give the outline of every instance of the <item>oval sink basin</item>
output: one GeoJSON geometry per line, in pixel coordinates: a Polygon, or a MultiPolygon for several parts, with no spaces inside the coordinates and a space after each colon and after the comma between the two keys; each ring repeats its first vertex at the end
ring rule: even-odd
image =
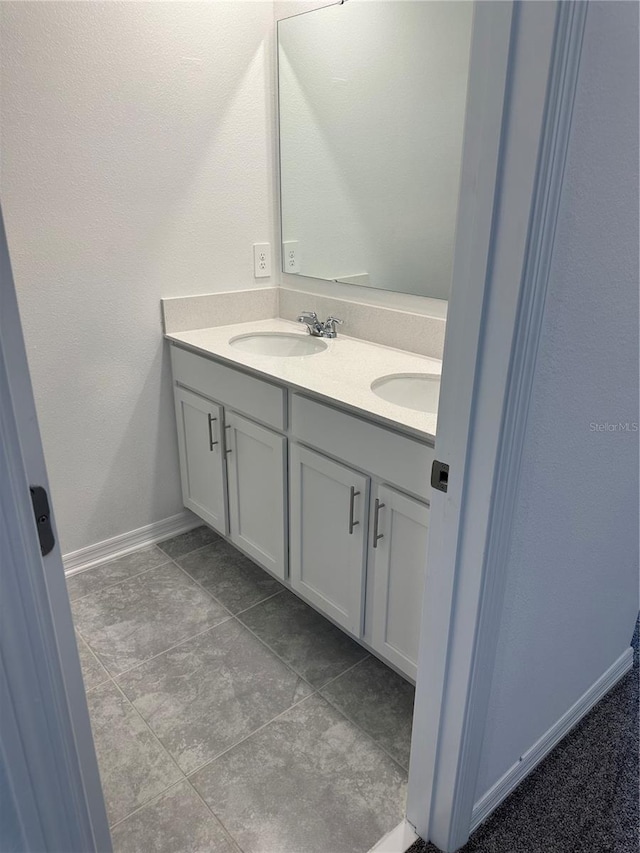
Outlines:
{"type": "Polygon", "coordinates": [[[420,412],[435,414],[437,413],[440,385],[440,374],[394,374],[377,379],[371,385],[372,391],[378,396],[386,401],[420,412]]]}
{"type": "Polygon", "coordinates": [[[274,332],[265,332],[240,335],[230,339],[230,345],[245,352],[267,356],[286,357],[300,357],[320,353],[327,349],[327,343],[321,339],[316,337],[274,332]]]}

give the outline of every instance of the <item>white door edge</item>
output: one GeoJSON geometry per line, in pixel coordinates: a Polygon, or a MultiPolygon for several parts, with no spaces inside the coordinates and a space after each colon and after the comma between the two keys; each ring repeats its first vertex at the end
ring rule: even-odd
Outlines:
{"type": "Polygon", "coordinates": [[[0,599],[0,647],[4,650],[0,662],[0,747],[7,809],[3,811],[3,833],[8,831],[4,820],[11,816],[13,827],[12,849],[111,851],[111,842],[90,724],[80,664],[59,547],[42,558],[28,485],[39,485],[49,490],[1,211],[0,212],[0,557],[2,592],[0,599]]]}
{"type": "Polygon", "coordinates": [[[448,494],[432,491],[430,503],[430,526],[416,687],[407,805],[407,818],[421,837],[428,839],[435,780],[441,709],[445,690],[448,639],[450,635],[459,524],[464,493],[465,469],[474,399],[475,367],[480,340],[491,244],[504,106],[512,30],[513,2],[475,2],[474,7],[466,114],[461,173],[460,198],[454,255],[452,289],[447,322],[435,452],[438,459],[450,464],[448,494]]]}
{"type": "MultiPolygon", "coordinates": [[[[449,492],[445,497],[434,491],[425,606],[418,679],[407,815],[420,834],[445,851],[456,850],[468,840],[503,598],[506,564],[506,550],[540,330],[587,5],[565,0],[561,3],[519,4],[513,20],[514,50],[509,60],[509,88],[516,87],[519,96],[507,100],[497,193],[500,201],[493,225],[492,254],[477,344],[460,341],[464,320],[456,310],[456,284],[462,311],[472,311],[468,299],[462,304],[464,277],[456,281],[455,264],[443,369],[443,390],[436,457],[452,463],[449,492]],[[462,359],[473,356],[474,381],[470,415],[463,436],[456,420],[456,404],[446,375],[464,374],[462,359]],[[435,631],[449,638],[445,652],[434,653],[435,631]],[[430,622],[429,601],[431,597],[436,619],[430,622]],[[465,442],[456,445],[456,429],[465,442]],[[446,612],[438,620],[437,607],[446,612]]],[[[476,20],[479,12],[495,4],[476,4],[476,20]]]]}

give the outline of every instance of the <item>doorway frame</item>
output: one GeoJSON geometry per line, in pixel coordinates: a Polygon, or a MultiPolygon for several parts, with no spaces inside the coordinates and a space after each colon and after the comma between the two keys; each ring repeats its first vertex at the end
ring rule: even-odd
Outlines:
{"type": "MultiPolygon", "coordinates": [[[[28,485],[40,485],[50,493],[0,206],[0,585],[0,760],[3,766],[1,783],[7,807],[5,832],[12,831],[12,848],[20,842],[26,850],[74,850],[110,852],[112,848],[59,544],[42,557],[28,485]]],[[[55,520],[51,510],[51,519],[56,541],[55,520]]]]}
{"type": "Polygon", "coordinates": [[[411,829],[446,852],[464,846],[471,832],[489,813],[474,816],[474,802],[506,583],[508,549],[556,227],[587,9],[586,0],[556,0],[544,3],[480,2],[475,3],[459,209],[435,451],[437,459],[450,464],[448,492],[433,491],[408,790],[407,819],[411,829]]]}
{"type": "MultiPolygon", "coordinates": [[[[468,838],[506,571],[506,554],[555,230],[587,4],[582,0],[564,0],[516,5],[510,0],[488,0],[475,5],[470,94],[460,196],[466,204],[459,219],[445,353],[436,456],[451,465],[448,493],[434,492],[418,673],[407,816],[420,835],[451,851],[468,838]],[[511,103],[514,78],[528,78],[523,101],[511,103]],[[513,139],[525,143],[518,151],[513,139]]],[[[63,608],[64,577],[58,548],[42,564],[26,494],[19,484],[19,471],[30,478],[34,466],[41,471],[40,483],[47,485],[41,447],[19,433],[11,416],[1,423],[0,455],[14,475],[0,479],[0,506],[13,522],[0,550],[21,598],[29,597],[33,617],[22,607],[15,609],[22,626],[14,632],[31,652],[30,687],[52,698],[41,707],[58,738],[38,760],[50,760],[58,749],[58,785],[52,785],[45,765],[15,748],[16,768],[21,760],[25,778],[41,779],[30,791],[34,832],[47,829],[59,842],[58,849],[109,849],[108,833],[68,603],[68,625],[55,627],[51,620],[51,602],[63,608]],[[82,844],[69,843],[70,823],[82,834],[82,844]],[[36,640],[45,663],[35,659],[36,640]]],[[[31,390],[27,374],[3,350],[0,342],[0,412],[14,414],[15,388],[31,390]]],[[[45,744],[44,732],[23,713],[14,716],[22,744],[45,744]]],[[[15,708],[27,710],[25,687],[3,661],[3,675],[15,684],[15,708]]],[[[0,246],[3,280],[10,271],[6,251],[0,246]]],[[[34,410],[29,413],[29,429],[38,429],[34,410]]],[[[32,849],[43,846],[33,837],[32,849]]]]}

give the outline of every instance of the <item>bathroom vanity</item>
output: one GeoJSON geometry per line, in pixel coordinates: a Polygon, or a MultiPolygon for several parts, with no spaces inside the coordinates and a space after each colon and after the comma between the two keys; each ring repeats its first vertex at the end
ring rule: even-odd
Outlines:
{"type": "Polygon", "coordinates": [[[439,385],[440,361],[341,336],[331,341],[312,337],[293,322],[275,319],[166,335],[170,342],[184,505],[294,592],[407,677],[415,680],[429,519],[428,493],[436,420],[437,396],[421,405],[434,411],[419,411],[389,400],[403,394],[402,383],[427,377],[439,385]],[[397,378],[398,390],[387,390],[397,378]]]}

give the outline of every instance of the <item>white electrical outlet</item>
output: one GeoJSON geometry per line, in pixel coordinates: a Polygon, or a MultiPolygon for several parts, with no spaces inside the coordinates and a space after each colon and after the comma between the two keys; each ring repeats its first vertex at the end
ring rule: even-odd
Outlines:
{"type": "Polygon", "coordinates": [[[269,243],[260,243],[258,244],[253,244],[254,270],[254,278],[271,277],[271,247],[269,243]]]}
{"type": "Polygon", "coordinates": [[[299,241],[288,241],[283,243],[283,270],[284,272],[293,274],[300,273],[301,267],[301,251],[299,241]]]}

